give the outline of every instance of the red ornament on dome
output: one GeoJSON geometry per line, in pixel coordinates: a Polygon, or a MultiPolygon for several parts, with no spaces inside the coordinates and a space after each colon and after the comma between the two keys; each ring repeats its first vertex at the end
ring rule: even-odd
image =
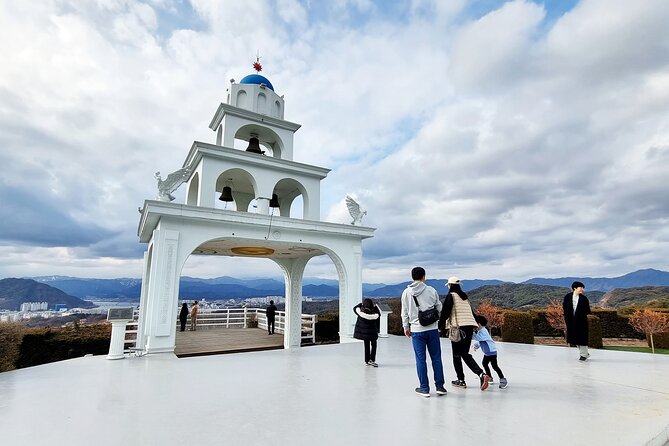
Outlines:
{"type": "Polygon", "coordinates": [[[260,61],[259,51],[258,53],[257,51],[256,60],[253,64],[253,67],[256,71],[258,74],[261,70],[262,72],[262,66],[259,61],[260,61]]]}

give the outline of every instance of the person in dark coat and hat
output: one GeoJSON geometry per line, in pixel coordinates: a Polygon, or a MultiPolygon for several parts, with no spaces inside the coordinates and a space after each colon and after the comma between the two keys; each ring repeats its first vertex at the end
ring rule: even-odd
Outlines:
{"type": "Polygon", "coordinates": [[[588,351],[589,331],[588,319],[587,317],[591,312],[589,301],[587,297],[583,294],[585,286],[582,282],[576,281],[571,286],[572,292],[567,294],[564,298],[563,303],[563,309],[566,326],[567,341],[570,345],[574,345],[578,346],[580,355],[579,360],[586,361],[590,355],[588,351]]]}
{"type": "Polygon", "coordinates": [[[380,309],[375,305],[371,299],[365,298],[362,303],[355,306],[353,310],[358,317],[356,323],[354,331],[354,338],[363,340],[364,344],[365,360],[366,365],[374,367],[379,367],[375,361],[376,357],[377,343],[378,335],[380,327],[380,309]]]}

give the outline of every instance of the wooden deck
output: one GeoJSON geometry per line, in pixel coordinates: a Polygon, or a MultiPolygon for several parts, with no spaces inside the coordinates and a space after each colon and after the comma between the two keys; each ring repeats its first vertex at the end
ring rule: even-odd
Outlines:
{"type": "Polygon", "coordinates": [[[175,354],[179,357],[185,357],[233,353],[264,350],[283,349],[283,335],[278,333],[269,336],[264,329],[256,328],[201,328],[196,331],[186,331],[182,332],[177,330],[175,354]]]}

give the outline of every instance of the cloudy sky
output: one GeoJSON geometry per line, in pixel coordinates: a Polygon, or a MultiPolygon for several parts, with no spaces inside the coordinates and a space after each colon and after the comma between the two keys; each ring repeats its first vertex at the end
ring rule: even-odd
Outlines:
{"type": "MultiPolygon", "coordinates": [[[[425,265],[430,277],[496,278],[516,281],[538,276],[613,276],[648,267],[669,269],[669,1],[589,0],[575,1],[413,0],[399,1],[337,0],[330,1],[100,0],[0,1],[0,278],[59,274],[83,277],[140,277],[143,246],[137,240],[138,207],[155,196],[154,171],[170,172],[180,168],[193,140],[215,142],[208,125],[230,81],[250,73],[258,49],[265,74],[286,100],[286,119],[303,125],[296,135],[294,160],[333,169],[322,185],[322,218],[334,222],[349,222],[343,196],[352,192],[369,212],[363,224],[378,228],[374,239],[364,241],[364,282],[405,281],[412,265],[425,265]]],[[[192,256],[183,273],[198,277],[279,275],[278,267],[266,260],[212,259],[192,256]]],[[[331,261],[323,257],[309,262],[307,276],[335,277],[331,261]]]]}

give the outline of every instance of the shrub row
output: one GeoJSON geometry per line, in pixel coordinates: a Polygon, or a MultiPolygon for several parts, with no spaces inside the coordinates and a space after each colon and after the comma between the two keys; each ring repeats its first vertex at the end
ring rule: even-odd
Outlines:
{"type": "Polygon", "coordinates": [[[316,342],[334,342],[339,340],[339,320],[338,313],[334,312],[319,315],[316,322],[315,328],[316,342]]]}
{"type": "Polygon", "coordinates": [[[12,370],[16,369],[16,361],[19,356],[19,352],[24,332],[24,326],[15,322],[8,322],[6,323],[0,323],[0,372],[12,370]]]}
{"type": "Polygon", "coordinates": [[[534,344],[534,332],[532,315],[528,312],[512,311],[503,311],[502,338],[503,342],[509,342],[530,344],[534,344]]]}
{"type": "Polygon", "coordinates": [[[602,325],[600,320],[598,316],[592,314],[588,316],[589,333],[588,346],[590,347],[599,349],[603,348],[602,329],[602,325]]]}
{"type": "MultiPolygon", "coordinates": [[[[653,335],[653,343],[655,348],[669,349],[669,333],[660,333],[653,335]]],[[[649,348],[651,345],[650,336],[647,336],[647,341],[649,348]]]]}
{"type": "Polygon", "coordinates": [[[74,327],[25,329],[17,358],[15,362],[15,368],[22,368],[85,356],[87,354],[100,355],[108,353],[111,334],[111,326],[107,324],[101,324],[81,326],[76,323],[74,327]]]}
{"type": "MultiPolygon", "coordinates": [[[[551,327],[546,318],[546,310],[531,310],[527,312],[507,310],[503,310],[503,315],[511,314],[509,321],[505,320],[506,334],[503,326],[500,334],[504,340],[514,339],[507,341],[525,343],[529,340],[530,330],[533,336],[565,336],[562,332],[551,327]],[[518,314],[524,314],[529,316],[518,316],[518,314]],[[529,320],[529,328],[527,325],[529,320]]],[[[634,330],[629,324],[629,317],[624,311],[621,315],[617,310],[596,308],[591,311],[594,319],[590,318],[590,331],[594,337],[590,342],[593,346],[602,344],[599,338],[625,338],[644,339],[645,335],[634,330]]],[[[389,314],[388,325],[388,333],[396,335],[404,335],[401,320],[401,303],[399,299],[388,299],[383,302],[391,306],[393,313],[389,314]]],[[[669,312],[669,309],[653,309],[654,311],[669,312]]],[[[496,329],[493,335],[498,334],[496,329]]],[[[655,335],[654,340],[659,337],[655,335]]]]}

